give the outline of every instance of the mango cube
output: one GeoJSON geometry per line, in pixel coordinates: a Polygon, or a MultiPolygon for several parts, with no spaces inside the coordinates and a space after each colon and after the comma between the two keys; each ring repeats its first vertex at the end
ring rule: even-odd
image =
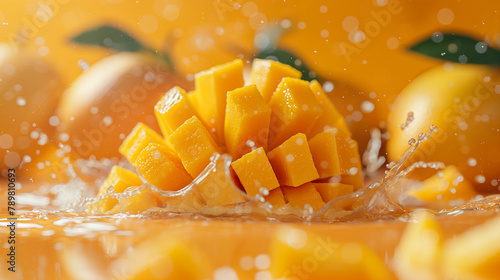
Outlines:
{"type": "Polygon", "coordinates": [[[314,80],[310,82],[310,87],[320,105],[324,112],[316,121],[309,134],[308,133],[309,138],[314,136],[321,132],[330,128],[336,127],[349,137],[352,135],[346,123],[344,118],[340,112],[336,108],[330,99],[327,95],[323,90],[321,85],[318,81],[314,80]]]}
{"type": "Polygon", "coordinates": [[[134,167],[143,175],[147,182],[162,190],[169,191],[176,191],[181,189],[191,182],[193,178],[187,173],[178,157],[174,155],[168,150],[167,146],[155,143],[149,143],[139,154],[133,164],[134,167]]]}
{"type": "Polygon", "coordinates": [[[307,135],[317,119],[323,114],[323,110],[311,90],[307,81],[293,78],[285,77],[281,81],[269,102],[272,111],[271,118],[268,145],[269,149],[273,149],[295,134],[300,133],[304,133],[307,135]]]}
{"type": "Polygon", "coordinates": [[[227,92],[244,86],[243,73],[243,61],[238,59],[231,62],[211,68],[211,69],[195,74],[195,84],[198,102],[201,106],[199,108],[199,114],[204,123],[209,127],[209,131],[215,134],[217,143],[222,146],[224,139],[224,123],[226,107],[227,92]]]}
{"type": "Polygon", "coordinates": [[[174,87],[163,96],[154,107],[154,112],[159,125],[164,137],[166,138],[176,129],[188,119],[197,114],[190,102],[185,91],[179,87],[174,87]]]}
{"type": "Polygon", "coordinates": [[[315,212],[322,208],[325,204],[320,194],[316,189],[314,183],[307,183],[297,187],[292,187],[282,186],[281,189],[284,195],[286,201],[292,206],[300,208],[304,208],[306,204],[310,205],[315,212]]]}
{"type": "Polygon", "coordinates": [[[316,280],[339,279],[347,280],[351,279],[382,280],[394,279],[383,260],[364,244],[355,242],[341,242],[331,238],[329,234],[319,235],[301,229],[288,226],[281,226],[276,232],[270,246],[270,257],[273,262],[270,269],[273,279],[312,279],[316,280]]]}
{"type": "Polygon", "coordinates": [[[254,85],[236,89],[227,93],[227,106],[225,120],[224,137],[227,151],[235,160],[243,155],[251,151],[253,146],[254,148],[262,147],[267,151],[267,143],[268,139],[271,110],[260,94],[256,87],[254,85]]]}
{"type": "Polygon", "coordinates": [[[421,187],[410,192],[411,195],[425,202],[450,201],[448,200],[462,199],[467,201],[478,195],[473,186],[463,177],[455,166],[450,165],[424,181],[421,187]]]}
{"type": "Polygon", "coordinates": [[[140,192],[132,196],[124,197],[119,199],[119,209],[121,213],[137,214],[143,212],[152,208],[162,206],[159,198],[159,194],[156,193],[149,189],[145,189],[140,192]]]}
{"type": "Polygon", "coordinates": [[[118,193],[122,192],[129,187],[134,186],[141,186],[142,182],[136,173],[129,170],[116,165],[114,165],[111,170],[106,180],[102,185],[99,195],[104,194],[109,187],[113,187],[114,192],[118,193]]]}
{"type": "Polygon", "coordinates": [[[438,269],[441,256],[441,250],[443,238],[440,226],[434,218],[434,215],[425,210],[421,211],[420,210],[411,214],[414,221],[409,223],[404,231],[399,244],[395,252],[394,264],[395,270],[400,279],[439,279],[438,269]]]}
{"type": "Polygon", "coordinates": [[[236,161],[232,162],[231,166],[234,170],[238,177],[247,194],[253,196],[260,193],[260,189],[264,188],[268,190],[272,190],[279,187],[279,183],[263,148],[259,148],[249,153],[248,153],[236,161]]]}
{"type": "Polygon", "coordinates": [[[316,136],[309,140],[308,144],[314,161],[315,166],[319,174],[319,178],[327,178],[332,176],[341,174],[341,170],[339,152],[337,148],[337,140],[339,137],[338,130],[335,128],[329,129],[318,134],[316,136]]]}
{"type": "Polygon", "coordinates": [[[314,163],[307,141],[306,136],[302,133],[298,133],[290,138],[281,145],[268,153],[268,157],[271,164],[281,186],[291,186],[295,187],[319,178],[319,175],[314,165],[314,163]]]}
{"type": "Polygon", "coordinates": [[[500,274],[499,270],[500,264],[500,244],[499,240],[500,224],[500,218],[496,217],[491,219],[480,225],[476,226],[460,235],[446,241],[443,246],[442,259],[442,267],[445,276],[441,279],[455,279],[459,280],[474,279],[488,280],[499,279],[500,274]]]}
{"type": "Polygon", "coordinates": [[[285,205],[286,203],[283,192],[282,192],[281,188],[277,188],[270,191],[269,190],[269,195],[265,196],[265,201],[272,205],[274,209],[280,208],[281,207],[285,205]]]}
{"type": "Polygon", "coordinates": [[[321,196],[322,200],[326,203],[337,197],[349,194],[353,192],[353,186],[339,183],[314,183],[314,185],[321,196]]]}
{"type": "Polygon", "coordinates": [[[150,143],[165,144],[164,139],[160,135],[150,128],[143,123],[139,122],[125,139],[119,148],[119,152],[132,163],[134,162],[138,154],[150,143]]]}
{"type": "Polygon", "coordinates": [[[168,141],[181,160],[184,167],[189,174],[195,179],[206,167],[210,163],[210,159],[215,153],[219,153],[218,147],[214,140],[206,128],[196,116],[194,116],[187,120],[180,126],[169,136],[168,141]]]}
{"type": "Polygon", "coordinates": [[[252,65],[252,69],[250,79],[250,83],[256,85],[265,102],[268,102],[276,89],[278,85],[284,77],[290,77],[300,79],[302,75],[300,71],[288,65],[275,61],[271,60],[255,59],[252,65]]]}

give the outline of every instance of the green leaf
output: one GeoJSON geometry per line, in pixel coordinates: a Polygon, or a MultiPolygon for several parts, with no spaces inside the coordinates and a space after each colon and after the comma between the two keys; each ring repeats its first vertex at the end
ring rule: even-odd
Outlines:
{"type": "Polygon", "coordinates": [[[292,53],[286,50],[278,48],[268,48],[263,50],[257,54],[256,58],[267,59],[278,61],[282,63],[287,64],[302,72],[302,79],[309,81],[314,79],[318,79],[316,73],[310,70],[303,61],[298,58],[292,53]]]}
{"type": "Polygon", "coordinates": [[[84,45],[90,45],[99,46],[119,51],[123,51],[136,52],[148,49],[144,46],[137,40],[125,32],[117,28],[110,26],[105,25],[92,29],[86,31],[70,39],[72,40],[70,41],[84,45]]]}
{"type": "Polygon", "coordinates": [[[462,35],[451,33],[444,34],[436,31],[429,39],[426,39],[409,48],[409,50],[432,57],[452,62],[478,64],[491,65],[500,65],[500,50],[494,48],[481,41],[462,35]]]}

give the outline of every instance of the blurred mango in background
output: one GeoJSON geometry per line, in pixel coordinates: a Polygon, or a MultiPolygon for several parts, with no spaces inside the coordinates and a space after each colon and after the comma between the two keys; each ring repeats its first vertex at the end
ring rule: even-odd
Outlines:
{"type": "MultiPolygon", "coordinates": [[[[372,127],[384,127],[390,107],[399,92],[420,73],[443,62],[407,52],[406,48],[435,32],[458,32],[483,40],[492,46],[500,46],[499,2],[492,0],[482,2],[453,0],[433,1],[382,0],[362,1],[316,1],[176,0],[132,1],[116,0],[24,0],[3,0],[0,6],[0,41],[21,54],[34,53],[33,64],[43,61],[61,79],[62,89],[55,86],[51,93],[44,95],[45,102],[41,102],[34,120],[25,120],[29,123],[49,123],[51,116],[59,132],[49,126],[43,131],[50,139],[63,138],[74,153],[83,158],[117,156],[116,148],[121,141],[120,136],[129,132],[131,127],[140,120],[147,122],[152,112],[139,112],[140,108],[152,108],[148,106],[130,107],[131,114],[125,117],[108,111],[117,94],[131,93],[131,89],[149,79],[156,80],[157,74],[145,69],[161,69],[162,61],[154,62],[151,54],[140,55],[135,58],[120,59],[104,58],[114,54],[111,49],[78,45],[69,39],[87,30],[106,24],[118,27],[152,48],[169,55],[174,68],[166,68],[158,86],[146,88],[144,94],[154,103],[165,89],[179,84],[190,90],[194,73],[239,57],[251,60],[261,49],[273,44],[292,53],[300,59],[295,63],[307,65],[324,83],[324,87],[344,115],[362,149],[366,147],[372,127]],[[260,33],[272,24],[287,30],[275,42],[260,33]],[[130,62],[126,71],[122,71],[124,60],[130,62]],[[139,78],[133,78],[138,69],[143,69],[139,78]],[[81,148],[82,139],[87,140],[88,147],[81,148]],[[111,133],[105,124],[114,125],[111,133]],[[62,102],[58,98],[64,90],[62,102]],[[103,83],[104,76],[110,82],[103,83]]],[[[18,139],[13,137],[11,146],[4,143],[6,133],[13,134],[11,124],[3,114],[0,132],[1,168],[6,168],[5,150],[15,150],[21,159],[26,155],[35,156],[37,152],[16,150],[18,139]]],[[[14,74],[20,85],[48,79],[39,74],[27,75],[19,71],[14,74]]],[[[5,98],[8,91],[0,87],[0,106],[9,106],[5,98]]],[[[36,111],[27,111],[14,106],[9,110],[18,110],[22,116],[36,111]]],[[[0,61],[1,71],[10,68],[0,61]]]]}

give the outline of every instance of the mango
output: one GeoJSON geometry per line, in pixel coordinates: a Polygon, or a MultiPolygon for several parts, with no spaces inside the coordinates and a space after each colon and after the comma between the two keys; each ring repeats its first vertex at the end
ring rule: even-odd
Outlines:
{"type": "Polygon", "coordinates": [[[341,279],[345,280],[352,279],[375,279],[379,280],[394,279],[381,258],[375,254],[372,250],[362,243],[354,242],[340,242],[331,238],[331,235],[317,235],[304,230],[288,226],[281,226],[275,233],[270,246],[270,256],[272,263],[270,270],[274,279],[284,279],[288,280],[297,279],[309,279],[320,280],[341,279]]]}
{"type": "Polygon", "coordinates": [[[306,183],[302,185],[297,187],[282,186],[281,189],[284,195],[286,201],[291,205],[298,208],[304,208],[306,204],[310,205],[315,212],[322,208],[325,204],[320,194],[316,189],[314,183],[306,183]]]}
{"type": "Polygon", "coordinates": [[[282,192],[281,188],[277,188],[270,191],[269,190],[269,195],[268,195],[264,197],[266,202],[273,206],[273,209],[276,209],[281,207],[285,205],[286,203],[283,192],[282,192]]]}
{"type": "Polygon", "coordinates": [[[118,193],[122,192],[129,187],[134,186],[141,186],[142,182],[138,176],[134,172],[116,165],[114,165],[111,170],[106,180],[102,185],[99,195],[104,194],[109,187],[113,187],[114,192],[118,193]]]}
{"type": "Polygon", "coordinates": [[[121,274],[119,279],[128,280],[155,280],[180,279],[191,280],[207,278],[207,273],[208,259],[195,249],[188,243],[176,236],[172,235],[169,231],[166,231],[148,238],[135,246],[133,255],[126,252],[113,263],[113,269],[121,274]]]}
{"type": "Polygon", "coordinates": [[[171,153],[167,146],[155,143],[150,143],[141,151],[132,164],[143,176],[147,182],[162,190],[169,191],[176,191],[181,189],[191,182],[193,178],[187,173],[178,157],[171,153]]]}
{"type": "Polygon", "coordinates": [[[296,187],[316,179],[320,177],[315,167],[312,155],[311,155],[305,134],[299,133],[286,140],[285,142],[268,153],[268,158],[281,186],[291,186],[296,187]]]}
{"type": "Polygon", "coordinates": [[[330,128],[336,127],[349,137],[351,137],[351,133],[349,128],[346,123],[344,118],[340,112],[336,108],[329,97],[323,90],[321,85],[318,81],[314,80],[310,82],[310,87],[320,105],[324,112],[316,121],[308,136],[310,138],[316,135],[321,132],[330,128]]]}
{"type": "Polygon", "coordinates": [[[120,198],[118,206],[121,213],[138,214],[145,211],[155,207],[159,207],[162,206],[159,198],[159,194],[158,194],[147,188],[138,193],[131,196],[120,198]]]}
{"type": "Polygon", "coordinates": [[[188,119],[197,114],[191,103],[187,97],[186,91],[179,87],[174,87],[165,94],[157,103],[154,108],[154,112],[158,123],[165,139],[168,138],[171,133],[180,126],[188,119]]]}
{"type": "Polygon", "coordinates": [[[323,201],[326,203],[337,197],[349,194],[353,192],[353,186],[339,183],[313,183],[316,189],[320,195],[323,201]]]}
{"type": "Polygon", "coordinates": [[[446,241],[443,246],[442,259],[442,266],[445,277],[442,279],[473,280],[487,280],[500,279],[500,244],[499,240],[500,224],[500,218],[496,217],[470,229],[460,235],[446,241]]]}
{"type": "Polygon", "coordinates": [[[424,181],[420,188],[410,191],[409,194],[425,202],[429,202],[446,201],[460,199],[467,201],[478,195],[471,183],[469,182],[463,177],[455,166],[450,165],[424,181]]]}
{"type": "Polygon", "coordinates": [[[250,78],[250,83],[256,86],[265,101],[268,102],[276,89],[278,85],[284,77],[290,77],[300,79],[303,73],[288,65],[276,61],[270,60],[256,59],[253,61],[252,68],[250,78]]]}
{"type": "Polygon", "coordinates": [[[165,144],[164,139],[160,135],[150,128],[143,123],[139,122],[133,129],[130,133],[124,140],[119,148],[119,152],[132,163],[134,162],[137,156],[148,144],[152,143],[165,144]]]}
{"type": "Polygon", "coordinates": [[[267,143],[268,139],[271,110],[260,94],[255,85],[251,85],[233,90],[227,93],[227,106],[225,118],[224,137],[227,151],[235,160],[239,158],[243,155],[249,152],[254,148],[262,147],[267,151],[267,143]]]}
{"type": "Polygon", "coordinates": [[[259,189],[264,188],[270,191],[280,186],[277,178],[263,148],[261,147],[247,154],[235,161],[231,163],[231,166],[235,172],[241,184],[249,196],[254,196],[262,192],[259,189]]]}
{"type": "Polygon", "coordinates": [[[182,164],[188,173],[195,179],[206,167],[210,162],[210,158],[216,153],[220,153],[217,145],[212,137],[206,128],[196,116],[192,116],[181,125],[168,137],[168,141],[181,160],[182,164]]]}
{"type": "Polygon", "coordinates": [[[195,84],[198,102],[200,104],[198,113],[203,121],[208,127],[210,132],[214,133],[216,137],[216,142],[222,146],[224,139],[224,123],[226,107],[227,92],[244,86],[243,73],[243,61],[238,59],[231,62],[217,66],[205,71],[195,74],[195,84]]]}
{"type": "Polygon", "coordinates": [[[311,90],[307,81],[294,78],[285,77],[280,82],[275,92],[272,96],[269,102],[272,111],[271,116],[268,145],[269,149],[273,149],[295,134],[300,133],[304,133],[307,135],[317,119],[323,114],[323,110],[311,90]]]}
{"type": "Polygon", "coordinates": [[[402,279],[426,279],[430,280],[443,278],[439,276],[439,262],[441,258],[441,251],[443,240],[443,235],[439,225],[432,214],[426,210],[418,210],[411,214],[411,222],[407,223],[406,228],[395,251],[394,264],[396,274],[402,279]]]}

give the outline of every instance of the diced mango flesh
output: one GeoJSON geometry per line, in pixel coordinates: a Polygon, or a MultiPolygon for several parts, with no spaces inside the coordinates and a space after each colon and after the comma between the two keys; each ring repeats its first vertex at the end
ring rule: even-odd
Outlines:
{"type": "Polygon", "coordinates": [[[304,208],[307,204],[312,207],[313,210],[316,211],[322,208],[325,204],[320,194],[316,189],[314,183],[307,183],[297,187],[291,187],[285,186],[281,187],[286,201],[291,205],[298,208],[304,208]]]}
{"type": "Polygon", "coordinates": [[[206,128],[195,115],[187,120],[181,125],[169,136],[168,141],[171,145],[179,157],[186,171],[195,179],[206,167],[209,163],[212,156],[216,153],[220,152],[216,143],[206,128]]]}
{"type": "Polygon", "coordinates": [[[151,143],[140,152],[133,164],[134,167],[143,175],[147,182],[162,190],[171,191],[176,191],[181,189],[191,182],[193,178],[187,173],[178,157],[171,153],[168,149],[166,145],[162,145],[155,143],[151,143]]]}
{"type": "Polygon", "coordinates": [[[122,192],[129,187],[134,186],[138,186],[142,185],[142,181],[140,179],[137,174],[129,170],[116,165],[114,165],[111,170],[106,180],[102,185],[99,195],[104,194],[109,187],[113,187],[113,191],[117,193],[121,193],[122,192]]]}
{"type": "Polygon", "coordinates": [[[225,119],[225,124],[224,135],[227,152],[236,160],[244,154],[248,153],[254,148],[262,147],[267,151],[267,145],[271,110],[262,97],[255,86],[251,85],[233,90],[227,93],[227,107],[225,119]]]}
{"type": "Polygon", "coordinates": [[[478,195],[473,186],[463,177],[455,166],[450,165],[424,181],[421,187],[410,192],[411,195],[425,202],[447,201],[451,200],[460,199],[467,201],[478,195]]]}
{"type": "Polygon", "coordinates": [[[413,222],[409,222],[396,249],[394,261],[395,271],[401,279],[438,279],[439,271],[438,271],[441,254],[441,250],[443,239],[443,235],[440,226],[434,218],[434,215],[425,210],[419,210],[411,214],[413,222]]]}
{"type": "Polygon", "coordinates": [[[197,114],[190,102],[185,91],[179,87],[174,87],[163,96],[154,107],[154,111],[156,118],[164,137],[168,138],[170,134],[180,126],[188,119],[197,114]]]}
{"type": "Polygon", "coordinates": [[[353,186],[339,183],[314,183],[314,185],[321,196],[322,200],[326,203],[340,196],[349,194],[353,192],[353,186]]]}
{"type": "Polygon", "coordinates": [[[160,207],[161,205],[159,198],[159,194],[155,193],[151,189],[147,188],[138,193],[131,196],[124,197],[119,199],[119,208],[120,212],[124,213],[137,214],[145,211],[155,207],[160,207]]]}
{"type": "Polygon", "coordinates": [[[301,72],[290,66],[282,63],[270,60],[255,59],[252,65],[252,69],[250,79],[250,83],[256,85],[265,102],[268,102],[276,89],[278,85],[284,77],[301,78],[302,74],[301,72]]]}
{"type": "Polygon", "coordinates": [[[285,205],[286,203],[283,192],[282,192],[281,188],[278,188],[271,190],[268,195],[264,197],[266,202],[272,205],[274,209],[280,208],[281,207],[285,205]]]}
{"type": "Polygon", "coordinates": [[[272,109],[268,145],[269,149],[273,149],[295,134],[300,133],[304,133],[307,135],[318,117],[323,114],[323,110],[311,90],[307,81],[287,77],[282,79],[270,100],[269,105],[272,109]]]}
{"type": "Polygon", "coordinates": [[[214,67],[206,71],[201,72],[195,75],[195,83],[200,112],[198,112],[201,118],[208,127],[210,132],[214,133],[218,144],[222,146],[224,139],[224,123],[226,107],[227,92],[244,86],[243,73],[243,64],[242,60],[238,59],[234,61],[214,67]]]}
{"type": "Polygon", "coordinates": [[[125,139],[122,144],[119,148],[119,152],[132,163],[140,152],[150,143],[154,143],[165,144],[164,139],[160,135],[150,128],[144,124],[140,122],[134,128],[131,132],[125,139]]]}
{"type": "Polygon", "coordinates": [[[264,188],[268,190],[272,190],[280,186],[263,148],[259,148],[234,161],[231,165],[238,177],[247,194],[251,196],[261,193],[260,189],[264,188]]]}
{"type": "Polygon", "coordinates": [[[310,87],[315,96],[324,112],[316,121],[308,136],[313,137],[317,134],[327,129],[335,127],[342,131],[345,134],[350,137],[351,133],[346,123],[344,118],[336,108],[330,99],[327,95],[323,90],[321,85],[318,81],[314,80],[310,82],[310,87]]]}
{"type": "Polygon", "coordinates": [[[314,164],[310,150],[307,142],[306,135],[299,133],[287,139],[284,143],[268,153],[268,157],[281,186],[292,186],[296,187],[310,181],[317,179],[319,176],[314,164]]]}

